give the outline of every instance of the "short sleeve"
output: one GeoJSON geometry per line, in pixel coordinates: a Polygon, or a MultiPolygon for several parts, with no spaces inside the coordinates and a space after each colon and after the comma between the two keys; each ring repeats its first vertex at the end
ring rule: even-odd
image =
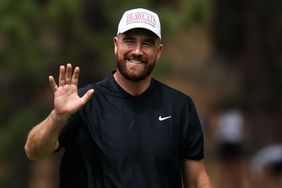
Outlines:
{"type": "Polygon", "coordinates": [[[79,112],[78,112],[73,115],[72,115],[65,126],[62,130],[60,134],[58,139],[60,147],[61,148],[66,148],[71,146],[79,132],[79,130],[81,122],[79,114],[79,112]]]}
{"type": "Polygon", "coordinates": [[[183,120],[182,125],[182,154],[184,158],[194,160],[199,160],[203,158],[204,158],[204,140],[202,128],[198,115],[197,111],[193,102],[191,98],[188,98],[186,105],[185,103],[185,108],[182,119],[183,120]]]}

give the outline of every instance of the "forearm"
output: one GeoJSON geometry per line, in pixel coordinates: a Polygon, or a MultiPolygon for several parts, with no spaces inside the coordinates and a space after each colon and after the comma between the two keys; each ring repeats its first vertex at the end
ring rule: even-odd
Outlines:
{"type": "Polygon", "coordinates": [[[212,188],[212,185],[210,180],[206,173],[201,174],[199,177],[198,177],[196,181],[188,183],[183,187],[185,188],[212,188]]]}
{"type": "Polygon", "coordinates": [[[206,173],[204,176],[205,177],[202,177],[200,181],[199,181],[197,186],[195,187],[198,188],[212,188],[212,185],[210,180],[208,176],[207,175],[206,173]]]}
{"type": "Polygon", "coordinates": [[[212,185],[210,180],[208,176],[205,173],[205,176],[204,174],[202,178],[201,176],[198,180],[199,181],[191,182],[184,184],[184,188],[212,188],[212,185]]]}
{"type": "Polygon", "coordinates": [[[205,168],[203,161],[204,160],[197,161],[189,160],[185,160],[184,163],[184,169],[183,180],[184,188],[212,188],[211,182],[210,179],[207,174],[205,168]]]}
{"type": "Polygon", "coordinates": [[[54,112],[53,110],[48,117],[32,129],[29,134],[25,146],[26,156],[32,160],[40,159],[49,155],[57,149],[59,145],[58,142],[58,138],[61,130],[65,124],[67,120],[68,119],[61,119],[56,116],[54,112]]]}

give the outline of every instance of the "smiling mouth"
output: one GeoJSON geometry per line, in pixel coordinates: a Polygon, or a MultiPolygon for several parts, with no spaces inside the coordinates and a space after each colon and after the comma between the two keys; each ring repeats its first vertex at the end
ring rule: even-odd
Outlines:
{"type": "Polygon", "coordinates": [[[126,60],[130,63],[137,64],[145,64],[145,61],[134,59],[128,59],[126,60]]]}

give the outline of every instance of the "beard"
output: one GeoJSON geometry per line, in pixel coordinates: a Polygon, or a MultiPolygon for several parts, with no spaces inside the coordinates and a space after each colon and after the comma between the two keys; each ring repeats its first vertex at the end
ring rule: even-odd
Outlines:
{"type": "Polygon", "coordinates": [[[128,80],[133,81],[140,81],[146,79],[152,72],[154,68],[156,63],[156,59],[155,58],[152,62],[148,62],[145,58],[141,57],[130,56],[126,55],[122,56],[117,53],[117,68],[122,75],[128,80]]]}

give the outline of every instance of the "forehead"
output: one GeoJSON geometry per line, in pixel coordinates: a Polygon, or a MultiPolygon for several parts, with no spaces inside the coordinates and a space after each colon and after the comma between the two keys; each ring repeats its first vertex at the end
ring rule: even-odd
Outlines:
{"type": "Polygon", "coordinates": [[[126,37],[135,37],[139,36],[154,40],[157,40],[158,38],[158,36],[152,32],[146,29],[140,28],[135,28],[137,29],[132,29],[127,31],[122,34],[123,35],[126,37]]]}

